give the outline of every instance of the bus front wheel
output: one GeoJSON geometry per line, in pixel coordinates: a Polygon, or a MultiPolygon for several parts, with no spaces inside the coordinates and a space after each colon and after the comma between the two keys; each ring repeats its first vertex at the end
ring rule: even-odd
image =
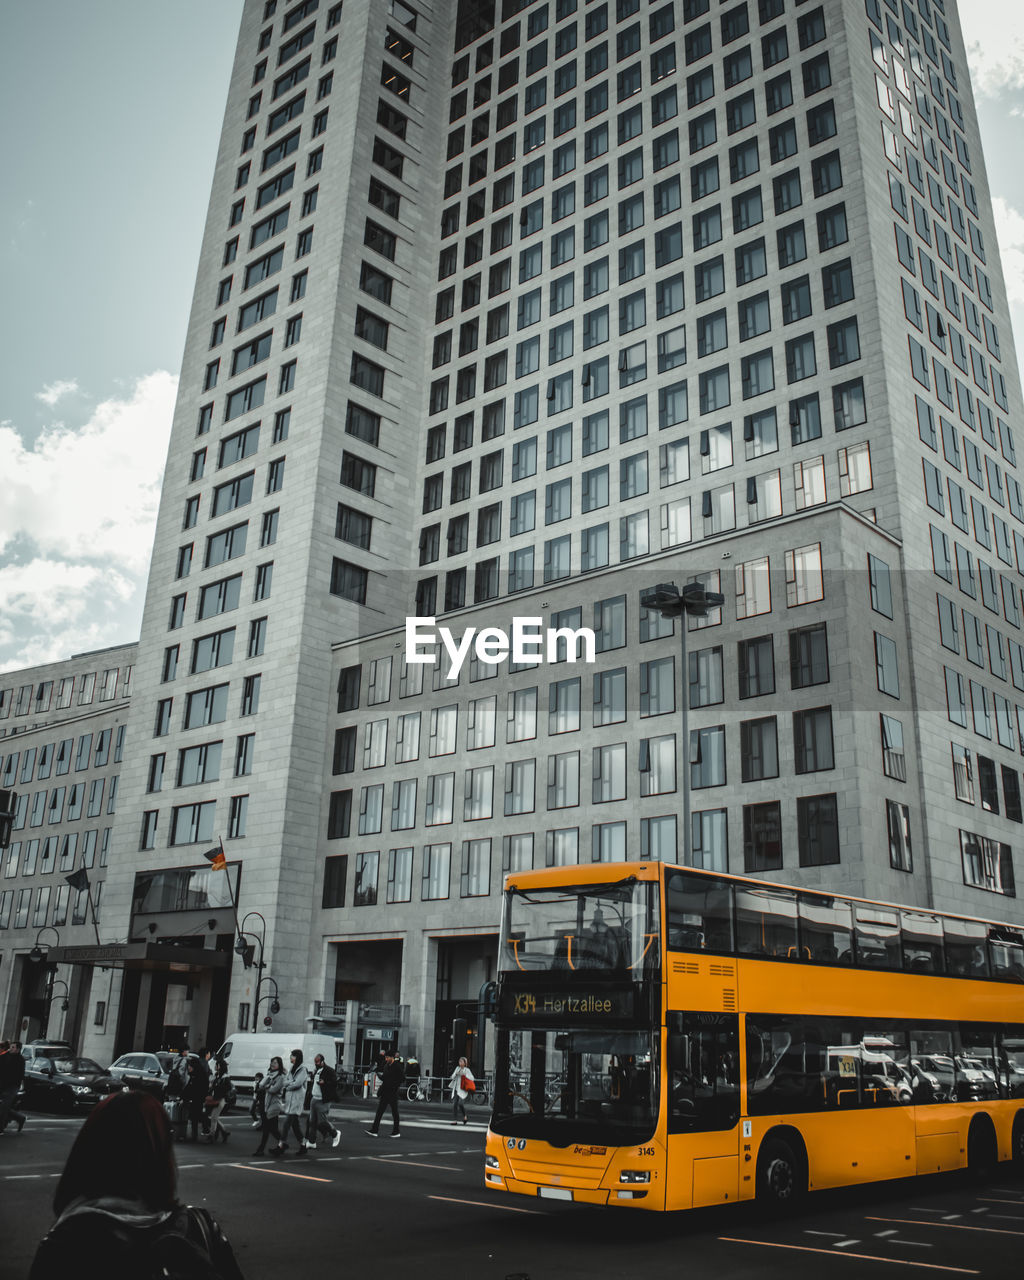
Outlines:
{"type": "Polygon", "coordinates": [[[757,1184],[757,1200],[780,1209],[792,1208],[806,1191],[806,1180],[801,1159],[789,1142],[781,1138],[769,1138],[763,1143],[758,1159],[757,1184]]]}

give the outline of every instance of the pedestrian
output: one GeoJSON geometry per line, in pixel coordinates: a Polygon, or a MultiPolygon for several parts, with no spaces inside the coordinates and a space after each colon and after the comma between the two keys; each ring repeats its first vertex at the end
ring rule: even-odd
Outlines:
{"type": "Polygon", "coordinates": [[[191,1141],[197,1141],[200,1125],[206,1114],[206,1101],[209,1091],[208,1079],[199,1059],[191,1058],[188,1062],[188,1076],[182,1096],[183,1110],[179,1128],[179,1136],[182,1141],[188,1140],[185,1129],[191,1128],[191,1141]]]}
{"type": "Polygon", "coordinates": [[[13,1120],[17,1123],[19,1134],[24,1127],[26,1117],[15,1109],[15,1103],[25,1075],[25,1061],[20,1051],[21,1047],[19,1043],[2,1040],[0,1044],[0,1132],[4,1131],[8,1123],[13,1120]]]}
{"type": "Polygon", "coordinates": [[[188,1081],[188,1065],[190,1056],[188,1046],[184,1045],[178,1051],[178,1057],[170,1069],[168,1081],[165,1092],[169,1097],[181,1097],[188,1081]]]}
{"type": "Polygon", "coordinates": [[[265,1116],[265,1095],[259,1087],[260,1083],[263,1079],[264,1073],[257,1071],[254,1075],[253,1097],[249,1113],[252,1119],[252,1127],[261,1130],[265,1116]]]}
{"type": "Polygon", "coordinates": [[[261,1077],[255,1086],[262,1099],[263,1122],[259,1146],[253,1155],[260,1156],[264,1154],[268,1139],[274,1139],[274,1151],[280,1142],[278,1119],[283,1109],[283,1102],[282,1098],[285,1075],[281,1058],[276,1055],[270,1059],[267,1075],[261,1077]]]}
{"type": "Polygon", "coordinates": [[[220,1117],[226,1107],[231,1087],[231,1082],[226,1063],[222,1060],[216,1060],[215,1072],[207,1099],[208,1142],[215,1143],[218,1139],[225,1144],[230,1132],[221,1124],[220,1117]]]}
{"type": "Polygon", "coordinates": [[[468,1065],[467,1057],[459,1057],[458,1063],[449,1080],[453,1102],[453,1116],[452,1125],[456,1125],[460,1118],[463,1125],[467,1124],[467,1116],[464,1103],[471,1090],[466,1087],[467,1082],[472,1083],[475,1079],[468,1065]]]}
{"type": "Polygon", "coordinates": [[[276,1156],[284,1156],[289,1148],[286,1139],[292,1131],[295,1135],[299,1148],[296,1154],[301,1154],[306,1150],[299,1119],[304,1109],[305,1097],[309,1073],[303,1062],[303,1055],[301,1049],[294,1049],[290,1056],[290,1069],[285,1074],[283,1085],[283,1119],[281,1123],[279,1145],[270,1153],[276,1156]]]}
{"type": "MultiPolygon", "coordinates": [[[[214,1055],[212,1050],[205,1046],[201,1046],[199,1050],[199,1063],[206,1077],[207,1097],[211,1093],[217,1060],[214,1055]]],[[[208,1136],[210,1132],[210,1124],[208,1112],[205,1108],[201,1120],[202,1132],[204,1136],[208,1136]]]]}
{"type": "Polygon", "coordinates": [[[338,1147],[341,1137],[340,1131],[331,1124],[329,1116],[330,1104],[337,1100],[337,1083],[336,1072],[326,1064],[322,1054],[317,1053],[314,1058],[314,1065],[310,1082],[311,1089],[309,1105],[309,1116],[306,1135],[306,1147],[315,1149],[321,1132],[330,1137],[332,1147],[338,1147]]]}
{"type": "Polygon", "coordinates": [[[222,1280],[242,1280],[242,1274],[228,1240],[210,1212],[179,1203],[176,1193],[176,1170],[169,1121],[157,1098],[142,1090],[113,1093],[93,1109],[79,1132],[57,1185],[53,1206],[58,1219],[39,1245],[30,1273],[30,1280],[61,1280],[80,1271],[91,1257],[106,1280],[134,1280],[143,1275],[217,1276],[222,1280]]]}
{"type": "Polygon", "coordinates": [[[380,1122],[386,1109],[390,1107],[393,1126],[391,1137],[397,1139],[400,1135],[400,1122],[398,1106],[399,1091],[404,1079],[404,1068],[402,1063],[396,1059],[395,1051],[390,1048],[385,1051],[383,1069],[381,1073],[381,1083],[378,1096],[378,1106],[372,1127],[365,1132],[378,1138],[380,1122]]]}

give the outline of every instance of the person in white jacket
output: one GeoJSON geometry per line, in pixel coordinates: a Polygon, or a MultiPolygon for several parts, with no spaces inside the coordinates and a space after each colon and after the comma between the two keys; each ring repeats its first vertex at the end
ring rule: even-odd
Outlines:
{"type": "Polygon", "coordinates": [[[286,1140],[290,1131],[294,1132],[299,1148],[297,1154],[301,1154],[306,1150],[299,1119],[303,1112],[308,1081],[308,1072],[303,1063],[303,1055],[301,1049],[294,1049],[290,1056],[290,1070],[285,1073],[282,1092],[283,1112],[280,1124],[280,1141],[278,1146],[272,1150],[271,1155],[282,1156],[286,1153],[288,1144],[286,1140]]]}
{"type": "Polygon", "coordinates": [[[475,1078],[468,1065],[466,1057],[461,1057],[448,1082],[450,1087],[453,1101],[453,1116],[452,1125],[458,1124],[459,1120],[465,1125],[468,1121],[464,1103],[470,1091],[466,1086],[466,1082],[473,1082],[475,1078]]]}

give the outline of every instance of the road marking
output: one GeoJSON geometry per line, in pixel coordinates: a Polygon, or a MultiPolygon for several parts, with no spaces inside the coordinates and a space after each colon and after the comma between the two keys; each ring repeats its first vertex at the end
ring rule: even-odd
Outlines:
{"type": "Polygon", "coordinates": [[[370,1160],[392,1164],[396,1163],[405,1166],[420,1167],[438,1170],[460,1172],[459,1168],[452,1166],[445,1166],[407,1160],[401,1157],[378,1157],[370,1156],[365,1158],[370,1160]]]}
{"type": "Polygon", "coordinates": [[[1003,1234],[1015,1236],[1024,1236],[1024,1232],[987,1227],[983,1227],[945,1221],[937,1222],[932,1222],[881,1217],[869,1217],[865,1220],[871,1221],[888,1222],[904,1225],[927,1226],[993,1234],[1003,1234]]]}
{"type": "Polygon", "coordinates": [[[912,1247],[930,1248],[934,1247],[932,1243],[913,1240],[900,1239],[895,1228],[882,1231],[874,1232],[875,1237],[881,1239],[889,1239],[892,1243],[912,1247]]]}
{"type": "Polygon", "coordinates": [[[236,1164],[234,1167],[244,1170],[252,1171],[318,1182],[323,1183],[330,1183],[332,1180],[324,1178],[319,1178],[308,1175],[299,1174],[275,1168],[269,1168],[253,1165],[236,1164]]]}
{"type": "Polygon", "coordinates": [[[441,1196],[431,1195],[428,1199],[451,1203],[461,1204],[479,1207],[483,1207],[517,1213],[529,1214],[536,1216],[544,1216],[540,1211],[532,1210],[490,1202],[480,1202],[441,1196]]]}
{"type": "Polygon", "coordinates": [[[45,1176],[41,1174],[25,1174],[23,1175],[7,1175],[4,1180],[24,1180],[37,1179],[45,1176]]]}
{"type": "Polygon", "coordinates": [[[834,1248],[841,1249],[860,1243],[859,1239],[852,1238],[837,1242],[834,1248]]]}
{"type": "Polygon", "coordinates": [[[985,1202],[990,1203],[1013,1205],[1024,1205],[1024,1200],[1018,1198],[1012,1199],[1004,1199],[993,1197],[979,1197],[979,1199],[985,1202]]]}
{"type": "Polygon", "coordinates": [[[804,1233],[805,1234],[825,1237],[837,1239],[842,1239],[845,1233],[830,1232],[807,1229],[804,1233]]]}
{"type": "Polygon", "coordinates": [[[912,1260],[889,1258],[883,1256],[850,1253],[838,1255],[832,1250],[809,1246],[768,1241],[726,1237],[719,1237],[720,1242],[740,1243],[823,1254],[833,1257],[842,1256],[854,1259],[886,1263],[903,1266],[931,1269],[962,1274],[980,1275],[979,1270],[947,1266],[912,1260]]]}

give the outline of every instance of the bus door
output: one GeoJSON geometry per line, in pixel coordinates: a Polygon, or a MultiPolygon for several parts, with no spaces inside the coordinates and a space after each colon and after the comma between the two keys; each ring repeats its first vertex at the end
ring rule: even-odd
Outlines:
{"type": "Polygon", "coordinates": [[[737,1128],[740,1109],[738,1015],[701,1012],[668,1012],[666,1073],[668,1158],[666,1208],[696,1207],[734,1201],[738,1193],[739,1161],[737,1128]]]}

